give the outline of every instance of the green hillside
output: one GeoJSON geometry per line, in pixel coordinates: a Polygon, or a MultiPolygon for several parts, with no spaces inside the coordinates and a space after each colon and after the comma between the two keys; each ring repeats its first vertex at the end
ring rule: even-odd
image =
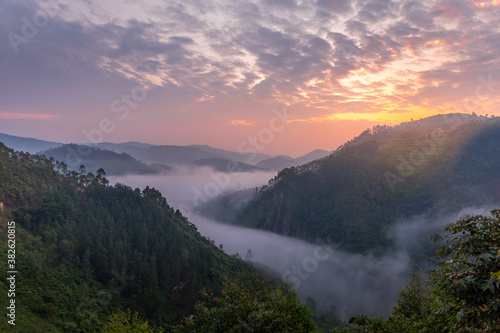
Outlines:
{"type": "MultiPolygon", "coordinates": [[[[4,205],[0,217],[0,238],[7,239],[7,221],[14,221],[16,230],[16,265],[17,275],[15,296],[17,309],[16,326],[11,328],[5,319],[0,322],[0,331],[13,330],[19,332],[91,332],[99,329],[112,313],[130,308],[154,325],[173,325],[192,312],[200,296],[199,289],[206,288],[216,291],[222,287],[224,274],[229,277],[251,269],[246,263],[225,254],[211,241],[200,235],[192,224],[170,206],[158,191],[148,187],[142,191],[122,185],[109,186],[102,173],[95,175],[61,170],[64,176],[53,170],[61,165],[39,156],[15,152],[0,143],[0,200],[4,205]]],[[[6,259],[0,261],[0,269],[4,272],[8,271],[6,259]]],[[[8,290],[7,279],[1,279],[0,284],[3,291],[8,290]]],[[[0,306],[6,310],[8,298],[2,296],[0,306]]],[[[7,242],[1,242],[1,253],[7,253],[7,242]]]]}
{"type": "Polygon", "coordinates": [[[436,116],[395,126],[377,126],[348,142],[328,157],[294,168],[285,168],[265,186],[257,191],[253,199],[242,211],[234,223],[313,241],[328,235],[345,250],[356,252],[383,250],[392,244],[387,237],[387,230],[398,219],[428,212],[443,212],[456,211],[468,206],[500,203],[500,119],[458,114],[436,116]]]}

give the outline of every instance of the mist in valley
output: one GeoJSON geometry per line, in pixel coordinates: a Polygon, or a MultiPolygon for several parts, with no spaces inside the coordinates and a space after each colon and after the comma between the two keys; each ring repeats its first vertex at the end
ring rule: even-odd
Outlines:
{"type": "Polygon", "coordinates": [[[180,167],[173,173],[161,175],[129,175],[109,178],[112,184],[117,182],[142,189],[148,186],[159,189],[172,207],[177,208],[195,224],[201,234],[215,241],[216,245],[222,244],[225,252],[232,255],[237,253],[244,259],[250,249],[252,261],[261,263],[275,271],[278,276],[297,288],[300,298],[304,301],[309,297],[313,298],[318,308],[333,312],[346,322],[349,317],[361,313],[388,316],[396,302],[399,290],[404,287],[418,267],[431,267],[435,262],[433,255],[437,246],[430,239],[430,235],[442,232],[444,226],[457,220],[467,214],[488,214],[493,207],[470,208],[451,214],[434,214],[430,216],[425,214],[396,222],[387,235],[393,240],[393,248],[382,255],[348,253],[339,249],[329,241],[329,235],[324,235],[314,244],[268,232],[221,223],[198,214],[196,208],[225,193],[258,187],[267,183],[277,173],[269,172],[237,173],[230,174],[215,172],[209,168],[180,167]]]}
{"type": "Polygon", "coordinates": [[[131,174],[122,176],[112,176],[108,177],[111,183],[121,183],[129,186],[133,188],[139,187],[141,190],[147,186],[154,187],[159,190],[167,200],[168,204],[176,209],[180,209],[183,214],[188,215],[207,203],[223,194],[262,186],[277,174],[277,172],[262,171],[250,172],[240,172],[228,173],[218,172],[209,167],[183,166],[175,166],[173,171],[164,174],[146,175],[135,175],[131,174]]]}

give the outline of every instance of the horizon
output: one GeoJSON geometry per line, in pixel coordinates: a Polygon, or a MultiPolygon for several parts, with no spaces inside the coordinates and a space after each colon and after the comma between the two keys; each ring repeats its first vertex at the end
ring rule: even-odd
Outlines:
{"type": "Polygon", "coordinates": [[[494,46],[500,37],[500,1],[404,1],[348,0],[343,1],[257,0],[241,4],[221,1],[155,1],[130,2],[115,0],[105,2],[50,0],[40,3],[0,0],[0,25],[5,36],[0,43],[1,84],[0,133],[66,143],[101,142],[122,143],[132,141],[157,145],[205,145],[231,151],[239,151],[255,145],[260,153],[298,157],[317,149],[332,151],[361,132],[376,125],[392,125],[437,114],[462,113],[500,116],[500,50],[494,46]]]}
{"type": "MultiPolygon", "coordinates": [[[[108,141],[98,142],[93,143],[89,141],[87,142],[68,142],[45,140],[39,138],[14,135],[0,132],[0,136],[2,134],[11,136],[23,139],[30,139],[48,142],[58,143],[63,145],[76,144],[86,144],[90,145],[109,144],[114,144],[118,145],[123,144],[142,144],[154,146],[166,146],[187,147],[206,146],[211,148],[225,150],[227,151],[244,153],[244,151],[239,151],[216,147],[201,143],[197,144],[178,145],[166,144],[154,144],[147,142],[134,141],[112,142],[108,141]]],[[[297,158],[302,157],[308,154],[318,150],[322,150],[330,152],[330,153],[334,151],[340,146],[352,139],[363,132],[361,131],[354,136],[347,139],[333,149],[329,149],[315,148],[300,155],[272,154],[261,153],[273,157],[284,156],[288,157],[297,158]]],[[[415,122],[444,115],[450,115],[454,114],[465,115],[470,115],[465,113],[451,113],[447,114],[439,114],[431,115],[425,118],[413,119],[396,124],[391,124],[387,126],[392,127],[411,122],[415,122]]],[[[483,117],[488,117],[484,115],[476,114],[476,116],[483,117]]],[[[96,147],[100,149],[107,150],[109,149],[104,148],[96,147]]],[[[366,128],[371,130],[373,128],[366,128]]],[[[491,115],[492,118],[495,115],[491,115]]]]}

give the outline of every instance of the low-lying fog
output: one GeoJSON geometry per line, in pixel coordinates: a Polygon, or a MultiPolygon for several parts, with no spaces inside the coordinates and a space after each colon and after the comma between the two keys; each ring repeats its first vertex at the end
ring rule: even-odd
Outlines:
{"type": "Polygon", "coordinates": [[[228,174],[214,171],[211,167],[176,166],[174,171],[165,174],[151,175],[136,175],[110,176],[109,179],[112,184],[118,182],[132,187],[133,188],[139,187],[141,190],[147,186],[154,187],[159,190],[167,200],[168,204],[176,209],[180,209],[185,214],[226,192],[230,192],[248,188],[252,188],[259,187],[265,184],[272,178],[276,176],[277,172],[268,172],[264,171],[254,172],[240,172],[228,174]]]}
{"type": "Polygon", "coordinates": [[[174,173],[150,176],[129,175],[109,178],[112,184],[117,182],[142,189],[148,185],[161,191],[170,205],[181,210],[198,229],[201,234],[214,240],[216,245],[223,244],[224,251],[230,254],[239,253],[244,259],[251,248],[252,261],[260,262],[273,269],[282,277],[287,277],[291,284],[297,286],[300,298],[313,297],[318,306],[330,306],[346,321],[350,316],[362,313],[385,316],[389,314],[397,298],[398,291],[409,281],[413,268],[409,253],[417,253],[429,244],[429,235],[442,231],[443,226],[453,222],[465,214],[482,214],[489,215],[489,209],[467,209],[451,216],[431,217],[420,216],[396,223],[390,232],[397,249],[382,256],[352,254],[335,249],[335,244],[329,244],[328,235],[318,241],[319,245],[267,232],[218,223],[194,213],[192,208],[224,192],[256,187],[266,184],[277,173],[265,172],[228,174],[215,172],[208,168],[180,168],[174,173]]]}

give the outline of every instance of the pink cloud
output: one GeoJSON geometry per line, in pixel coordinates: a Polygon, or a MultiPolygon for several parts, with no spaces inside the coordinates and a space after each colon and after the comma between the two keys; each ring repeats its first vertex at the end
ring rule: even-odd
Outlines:
{"type": "Polygon", "coordinates": [[[0,112],[0,119],[18,120],[23,119],[40,119],[44,120],[48,119],[52,119],[56,118],[56,115],[36,114],[23,113],[13,112],[0,112]]]}
{"type": "Polygon", "coordinates": [[[255,124],[253,122],[249,122],[245,120],[232,120],[231,123],[233,125],[243,125],[247,126],[255,124]]]}

